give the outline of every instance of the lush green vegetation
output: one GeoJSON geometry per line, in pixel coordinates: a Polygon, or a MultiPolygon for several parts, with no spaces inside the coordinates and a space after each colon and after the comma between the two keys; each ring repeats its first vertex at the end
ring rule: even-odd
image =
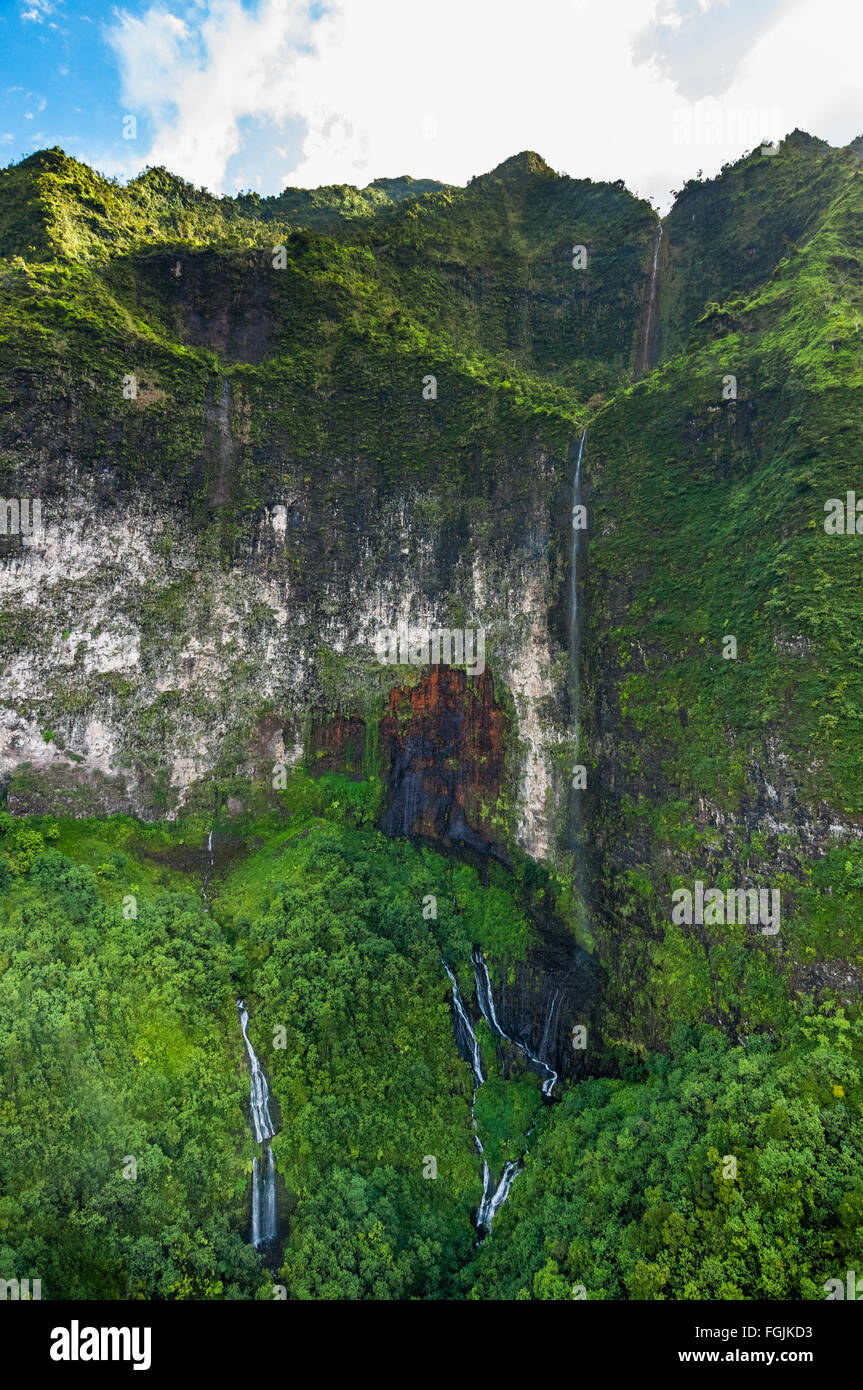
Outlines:
{"type": "Polygon", "coordinates": [[[859,772],[863,611],[859,582],[859,536],[825,533],[825,503],[855,489],[860,451],[863,181],[857,156],[796,134],[772,157],[757,151],[715,180],[687,188],[669,218],[670,262],[664,287],[667,321],[691,313],[696,271],[703,261],[706,302],[687,332],[688,342],[645,380],[618,393],[591,425],[589,461],[593,525],[589,547],[592,593],[583,650],[588,720],[598,691],[614,713],[602,726],[606,746],[615,731],[614,793],[608,794],[608,763],[600,753],[594,763],[591,821],[595,834],[595,943],[617,981],[607,1014],[610,1036],[653,1045],[668,1036],[668,1021],[711,1022],[734,1036],[785,1025],[794,996],[812,990],[856,1007],[863,957],[858,913],[845,907],[856,879],[863,794],[859,772]],[[770,885],[782,894],[782,929],[776,941],[741,927],[673,926],[670,892],[697,879],[720,887],[770,885]]]}
{"type": "Polygon", "coordinates": [[[238,1233],[248,1188],[241,1106],[244,1078],[235,1044],[229,955],[223,935],[190,884],[129,852],[129,834],[112,826],[18,824],[3,813],[0,879],[0,1051],[3,1080],[0,1155],[0,1277],[41,1277],[44,1298],[249,1298],[262,1283],[259,1262],[238,1233]],[[138,917],[124,917],[123,898],[134,896],[138,917]]]}
{"type": "Polygon", "coordinates": [[[78,319],[88,303],[111,323],[111,305],[97,302],[105,284],[126,303],[146,304],[149,320],[184,288],[171,282],[177,258],[208,268],[215,287],[231,279],[248,304],[255,270],[262,270],[279,300],[279,331],[283,344],[296,328],[330,335],[343,326],[413,324],[461,355],[482,354],[565,380],[582,399],[615,382],[628,367],[640,306],[639,284],[651,252],[656,221],[648,205],[632,197],[623,186],[558,177],[535,153],[520,154],[460,190],[421,180],[379,180],[364,189],[287,190],[277,197],[215,198],[161,169],[150,169],[123,188],[55,149],[41,152],[0,173],[0,256],[33,274],[60,265],[77,271],[78,319]],[[272,275],[273,252],[280,244],[290,253],[282,272],[272,275]],[[573,271],[573,247],[587,248],[587,266],[573,271]]]}
{"type": "Polygon", "coordinates": [[[639,1081],[587,1081],[570,1091],[552,1119],[473,1265],[462,1274],[469,1297],[514,1299],[823,1299],[825,1282],[859,1266],[863,1240],[863,1184],[859,1156],[863,1133],[861,1096],[862,1026],[831,1010],[814,1011],[806,1007],[780,1041],[757,1035],[736,1047],[715,1032],[679,1029],[669,1055],[652,1058],[639,1081]]]}
{"type": "Polygon", "coordinates": [[[469,952],[474,941],[503,959],[521,956],[530,941],[515,882],[490,889],[498,906],[489,915],[473,869],[380,835],[368,822],[379,792],[330,774],[316,783],[300,775],[288,785],[283,817],[241,828],[246,851],[200,885],[206,861],[198,822],[151,828],[123,818],[100,822],[2,819],[0,875],[0,1005],[4,1104],[0,1148],[0,1277],[41,1276],[47,1297],[270,1298],[271,1278],[246,1242],[251,1151],[244,1109],[248,1080],[234,1003],[240,993],[250,1004],[252,1040],[267,1070],[281,1121],[275,1141],[284,1241],[277,1278],[294,1298],[517,1298],[600,1298],[815,1298],[860,1257],[863,1208],[858,1156],[863,1135],[863,1029],[832,1007],[791,1009],[786,1027],[732,1044],[717,1031],[679,1028],[669,1054],[623,1064],[624,1079],[585,1080],[551,1108],[541,1106],[537,1078],[529,1073],[501,1081],[491,1035],[480,1029],[489,1078],[476,1098],[479,1131],[494,1171],[524,1151],[524,1134],[535,1124],[526,1165],[486,1241],[478,1247],[471,1221],[481,1190],[470,1122],[472,1077],[457,1053],[441,953],[456,965],[470,995],[469,952]],[[129,894],[135,894],[137,918],[123,917],[129,894]],[[433,894],[437,917],[422,915],[433,894]]]}
{"type": "MultiPolygon", "coordinates": [[[[273,1273],[293,1298],[567,1298],[580,1286],[588,1298],[814,1298],[863,1259],[861,1034],[863,805],[859,767],[863,614],[857,536],[824,533],[824,501],[860,489],[863,176],[858,155],[795,133],[777,154],[752,153],[714,180],[687,183],[665,225],[658,309],[662,362],[644,381],[632,382],[656,227],[652,210],[621,187],[559,178],[535,154],[518,156],[461,190],[397,179],[355,188],[217,200],[155,169],[122,188],[52,150],[0,175],[0,485],[10,496],[69,457],[120,494],[141,484],[165,497],[204,561],[226,565],[259,534],[262,507],[285,495],[297,503],[284,550],[265,561],[300,613],[331,572],[352,570],[383,504],[421,491],[432,590],[455,594],[469,536],[501,554],[541,488],[545,511],[525,524],[565,591],[572,439],[590,421],[583,479],[590,520],[584,577],[581,712],[587,788],[589,938],[607,975],[601,1026],[591,1044],[588,1078],[545,1107],[532,1073],[502,1077],[494,1039],[478,1027],[488,1079],[476,1098],[475,1119],[493,1169],[531,1150],[490,1238],[477,1248],[471,1217],[480,1197],[469,1070],[456,1051],[442,954],[469,998],[474,943],[504,971],[529,953],[554,880],[524,856],[486,870],[382,836],[374,748],[379,696],[351,656],[322,645],[317,609],[302,636],[319,667],[320,707],[368,714],[363,781],[297,772],[278,799],[241,779],[259,709],[244,708],[186,808],[223,805],[230,789],[259,812],[219,816],[217,873],[201,854],[210,816],[147,825],[128,819],[0,819],[0,1277],[42,1277],[45,1297],[271,1298],[273,1273]],[[251,1033],[281,1114],[275,1149],[284,1244],[270,1272],[246,1243],[252,1149],[244,1110],[249,1082],[235,1013],[238,994],[251,1005],[251,1033]],[[698,878],[720,887],[769,884],[782,892],[782,932],[670,922],[671,891],[698,878]],[[438,381],[434,411],[421,391],[427,373],[438,381]],[[589,251],[584,272],[571,265],[576,244],[589,251]],[[119,388],[129,372],[139,385],[132,401],[119,388]]],[[[211,599],[195,566],[144,582],[129,624],[177,657],[211,599]]],[[[218,722],[220,695],[161,687],[128,736],[156,807],[167,806],[166,733],[187,715],[218,722]]],[[[48,746],[63,747],[63,717],[131,697],[124,675],[75,686],[64,666],[45,677],[64,689],[23,707],[48,746]]],[[[16,659],[36,642],[35,610],[3,606],[0,647],[16,659]]],[[[254,686],[250,648],[223,656],[254,686]]],[[[564,606],[548,592],[549,631],[566,631],[564,606]]],[[[573,927],[572,897],[562,892],[555,909],[573,927]]],[[[268,617],[244,610],[246,639],[268,617]]]]}
{"type": "MultiPolygon", "coordinates": [[[[0,1025],[4,1103],[0,1148],[0,1277],[42,1277],[45,1297],[242,1298],[269,1296],[270,1280],[246,1241],[252,1147],[243,1110],[249,1083],[234,1001],[242,994],[252,1010],[251,1034],[282,1116],[274,1150],[283,1181],[284,1280],[293,1297],[445,1297],[476,1240],[471,1218],[482,1192],[470,1121],[472,1078],[457,1053],[441,955],[463,968],[474,944],[517,959],[530,941],[530,925],[502,871],[483,893],[475,869],[384,837],[370,825],[381,788],[330,775],[317,782],[298,774],[285,792],[284,816],[245,828],[246,848],[214,881],[207,879],[202,822],[148,828],[122,817],[106,821],[18,821],[4,813],[0,827],[0,1025]]],[[[538,1080],[532,1076],[499,1083],[481,1129],[496,1164],[519,1152],[538,1101],[538,1080]]]]}

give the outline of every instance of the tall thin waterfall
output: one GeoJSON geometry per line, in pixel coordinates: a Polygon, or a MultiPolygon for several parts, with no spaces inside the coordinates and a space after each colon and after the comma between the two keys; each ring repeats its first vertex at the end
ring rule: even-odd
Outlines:
{"type": "Polygon", "coordinates": [[[653,259],[643,340],[639,375],[643,375],[652,368],[653,347],[656,319],[656,307],[659,260],[664,228],[660,220],[658,227],[653,259]]]}
{"type": "MultiPolygon", "coordinates": [[[[573,477],[571,564],[570,570],[570,692],[576,766],[581,764],[580,749],[580,660],[581,628],[578,595],[579,566],[584,529],[581,523],[581,468],[587,430],[585,427],[580,440],[573,477]]],[[[576,790],[572,803],[572,829],[575,854],[574,873],[576,890],[580,887],[582,852],[582,822],[580,790],[576,790]]]]}
{"type": "Polygon", "coordinates": [[[250,1068],[250,1114],[255,1143],[264,1146],[263,1163],[256,1156],[253,1161],[251,1240],[256,1250],[276,1242],[278,1233],[274,1158],[270,1142],[276,1131],[270,1113],[270,1095],[265,1075],[248,1037],[248,1013],[242,1000],[238,1000],[237,1005],[250,1068]]]}
{"type": "Polygon", "coordinates": [[[578,450],[573,478],[571,567],[570,584],[570,656],[572,684],[573,718],[574,724],[577,728],[578,716],[579,673],[578,664],[580,644],[580,630],[578,604],[578,564],[581,548],[581,539],[584,529],[580,524],[581,492],[581,467],[587,429],[585,428],[582,434],[578,450]]]}

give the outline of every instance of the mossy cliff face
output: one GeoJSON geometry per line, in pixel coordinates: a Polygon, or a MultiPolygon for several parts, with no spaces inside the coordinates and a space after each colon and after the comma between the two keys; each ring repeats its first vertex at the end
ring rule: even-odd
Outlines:
{"type": "Polygon", "coordinates": [[[860,663],[855,537],[825,535],[822,503],[854,487],[860,442],[860,158],[796,133],[773,156],[755,152],[711,182],[686,185],[665,225],[649,344],[659,369],[640,383],[657,227],[652,209],[619,186],[559,178],[537,156],[523,153],[461,190],[401,181],[268,199],[212,199],[156,170],[120,190],[54,150],[5,172],[1,224],[0,493],[42,499],[43,535],[5,538],[0,580],[0,768],[14,808],[128,809],[148,818],[271,798],[274,764],[299,762],[387,778],[389,829],[458,842],[499,861],[523,851],[570,878],[575,824],[581,823],[588,854],[579,879],[592,917],[571,916],[611,969],[607,1041],[657,1041],[671,1016],[708,1018],[739,1034],[774,1017],[795,990],[855,987],[860,800],[854,672],[860,663]],[[670,891],[694,879],[781,888],[784,915],[780,934],[671,925],[670,891]],[[485,629],[486,676],[379,663],[375,635],[398,626],[485,629]],[[573,447],[588,423],[583,485],[589,516],[582,589],[582,752],[574,751],[569,624],[573,447]],[[573,816],[573,762],[589,763],[582,816],[573,816]],[[737,658],[723,658],[725,636],[736,637],[737,658]]]}
{"type": "MultiPolygon", "coordinates": [[[[482,813],[502,818],[499,834],[505,841],[510,823],[522,824],[524,844],[541,853],[546,843],[553,768],[547,744],[555,738],[555,663],[564,663],[544,620],[553,567],[536,564],[528,549],[536,535],[551,535],[551,500],[521,504],[521,526],[533,530],[513,554],[492,531],[473,547],[474,523],[467,503],[461,509],[463,543],[436,538],[428,525],[438,499],[416,490],[381,509],[367,526],[355,501],[316,511],[300,490],[265,510],[253,543],[239,546],[229,561],[211,553],[209,538],[139,490],[126,490],[122,508],[69,488],[56,506],[42,504],[46,535],[32,545],[25,542],[3,569],[2,611],[33,619],[7,657],[3,715],[5,772],[27,762],[61,784],[85,770],[124,782],[120,805],[149,817],[214,795],[213,778],[223,790],[238,777],[269,785],[275,762],[294,762],[304,751],[312,709],[323,707],[337,717],[359,715],[371,728],[381,722],[398,675],[418,677],[419,669],[382,667],[374,650],[377,632],[402,620],[420,626],[483,627],[488,634],[488,662],[508,685],[515,729],[509,774],[505,777],[499,739],[496,791],[482,813]],[[291,528],[322,514],[317,582],[298,552],[312,548],[315,538],[306,528],[294,544],[291,528]],[[502,783],[512,789],[511,822],[501,811],[502,783]],[[421,558],[421,574],[405,575],[405,552],[421,558]],[[517,787],[529,789],[520,803],[517,787]]],[[[552,497],[556,484],[547,464],[546,484],[552,497]]],[[[466,673],[453,671],[446,678],[464,683],[466,673]]],[[[536,459],[533,476],[542,477],[542,459],[536,459]]]]}
{"type": "Polygon", "coordinates": [[[762,146],[734,165],[726,166],[720,179],[705,181],[691,180],[682,188],[665,222],[662,255],[662,294],[659,302],[658,329],[663,355],[669,358],[685,346],[694,325],[710,304],[717,306],[751,291],[769,279],[779,262],[814,233],[848,180],[859,168],[859,157],[851,148],[837,149],[798,130],[776,147],[762,146]]]}
{"type": "MultiPolygon", "coordinates": [[[[608,1003],[607,1028],[621,1039],[655,1042],[665,1037],[668,1017],[714,1022],[739,1040],[758,1028],[780,1029],[795,996],[807,993],[857,1001],[863,976],[859,905],[863,843],[863,790],[859,770],[861,636],[860,535],[827,534],[825,504],[858,487],[863,396],[862,178],[854,156],[793,140],[772,158],[756,154],[725,177],[682,198],[668,221],[677,224],[693,199],[710,225],[721,224],[731,200],[761,261],[758,286],[747,269],[731,302],[704,306],[684,352],[670,353],[649,379],[620,393],[590,426],[584,483],[591,516],[582,676],[590,771],[588,795],[595,941],[616,982],[608,1003]],[[708,888],[775,889],[781,893],[781,923],[775,933],[755,924],[672,922],[672,892],[700,881],[708,888]],[[800,209],[810,208],[805,231],[780,247],[770,209],[761,240],[760,200],[746,201],[747,186],[774,187],[800,209]]],[[[669,324],[685,298],[673,274],[659,295],[669,324]]]]}
{"type": "Polygon", "coordinates": [[[375,659],[374,638],[383,626],[482,628],[508,730],[491,788],[464,807],[470,834],[544,858],[566,856],[564,746],[569,735],[565,612],[569,455],[586,399],[627,371],[636,343],[653,214],[621,187],[559,178],[536,155],[519,156],[460,191],[396,180],[353,195],[345,190],[267,200],[214,200],[155,170],[121,190],[53,150],[5,172],[3,404],[0,489],[42,499],[44,534],[30,541],[10,537],[0,611],[8,634],[0,763],[18,809],[46,804],[45,772],[68,804],[119,806],[152,818],[270,783],[274,764],[307,752],[314,709],[378,729],[394,686],[417,670],[388,671],[375,659]],[[587,246],[586,264],[573,265],[575,244],[587,246]]]}

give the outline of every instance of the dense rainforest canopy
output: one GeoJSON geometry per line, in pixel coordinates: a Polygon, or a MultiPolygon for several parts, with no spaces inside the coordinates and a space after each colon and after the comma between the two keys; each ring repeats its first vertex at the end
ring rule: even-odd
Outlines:
{"type": "Polygon", "coordinates": [[[536,1121],[528,1162],[482,1244],[470,1220],[482,1193],[470,1121],[472,1077],[456,1050],[441,953],[459,969],[468,994],[470,946],[518,954],[529,943],[529,905],[518,882],[481,885],[474,868],[375,831],[357,785],[335,777],[293,788],[285,820],[243,827],[254,848],[209,879],[210,898],[200,894],[207,861],[200,824],[148,827],[129,821],[1,821],[0,949],[3,1097],[0,1155],[0,1278],[39,1273],[51,1298],[269,1298],[274,1275],[294,1298],[573,1298],[765,1298],[823,1298],[823,1281],[856,1259],[863,1208],[859,1155],[863,1132],[859,1101],[863,1030],[837,1009],[798,1004],[782,1031],[734,1046],[714,1028],[678,1029],[667,1052],[569,1088],[561,1105],[543,1106],[531,1071],[501,1080],[491,1033],[479,1034],[490,1076],[477,1119],[492,1164],[523,1154],[525,1132],[536,1121]],[[282,1124],[274,1142],[287,1236],[277,1269],[268,1274],[247,1237],[252,1143],[244,1117],[249,1087],[234,1001],[240,992],[252,1006],[252,1037],[269,1073],[282,1124]],[[437,920],[422,917],[429,894],[437,899],[437,920]],[[193,844],[196,870],[176,868],[193,844]]]}

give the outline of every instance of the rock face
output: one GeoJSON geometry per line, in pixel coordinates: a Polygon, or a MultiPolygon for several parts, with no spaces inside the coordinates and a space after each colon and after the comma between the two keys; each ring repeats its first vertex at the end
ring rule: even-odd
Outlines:
{"type": "Polygon", "coordinates": [[[436,665],[412,689],[395,689],[390,694],[389,711],[380,725],[381,767],[389,788],[389,802],[382,826],[388,834],[418,836],[469,846],[473,850],[505,859],[503,844],[494,840],[493,819],[504,778],[504,709],[495,701],[492,675],[487,671],[474,679],[461,670],[436,665]]]}
{"type": "Polygon", "coordinates": [[[401,620],[435,628],[459,602],[475,627],[484,627],[500,693],[495,700],[490,674],[469,679],[464,671],[422,676],[410,735],[433,740],[435,717],[465,712],[464,728],[437,761],[452,806],[449,835],[457,839],[459,819],[486,844],[516,843],[540,857],[554,852],[554,805],[563,794],[554,754],[566,731],[566,699],[554,676],[565,669],[565,652],[549,619],[549,603],[563,568],[555,553],[535,554],[553,530],[558,491],[552,461],[539,455],[530,464],[534,496],[523,504],[506,549],[496,523],[482,534],[489,501],[476,498],[476,522],[467,516],[461,550],[430,547],[422,518],[437,503],[434,492],[416,490],[367,512],[338,500],[329,511],[330,526],[356,558],[351,568],[331,546],[316,556],[303,535],[303,571],[297,572],[298,544],[286,515],[311,513],[317,502],[304,497],[302,484],[280,491],[230,558],[212,554],[209,535],[192,525],[184,508],[160,504],[129,485],[121,506],[101,498],[73,465],[55,476],[56,495],[44,499],[42,535],[19,545],[0,568],[0,614],[6,619],[3,681],[0,690],[0,777],[7,782],[26,763],[30,785],[44,772],[40,805],[50,806],[50,784],[67,770],[80,787],[91,774],[91,808],[118,809],[99,777],[123,780],[123,808],[148,819],[212,801],[214,782],[230,792],[237,780],[269,785],[274,762],[293,762],[307,750],[312,768],[362,772],[366,732],[388,719],[384,753],[404,793],[411,782],[410,760],[397,734],[415,692],[391,703],[398,670],[379,665],[374,647],[376,632],[401,620]],[[417,558],[417,569],[406,584],[402,552],[407,546],[417,558]],[[464,785],[446,759],[468,759],[464,785]],[[504,702],[514,735],[503,744],[504,702]]]}
{"type": "Polygon", "coordinates": [[[329,715],[320,709],[313,713],[310,738],[310,766],[315,773],[338,771],[359,779],[370,769],[369,750],[374,749],[374,766],[385,783],[388,798],[381,825],[386,834],[425,839],[443,846],[464,845],[484,858],[490,855],[507,864],[504,836],[506,824],[500,805],[506,784],[505,708],[495,697],[493,674],[487,670],[474,677],[463,669],[437,664],[419,672],[414,685],[391,688],[383,716],[329,715]]]}
{"type": "Polygon", "coordinates": [[[23,763],[11,780],[8,790],[6,808],[11,814],[24,816],[53,814],[71,817],[82,817],[133,813],[134,805],[122,778],[106,776],[94,770],[84,771],[73,765],[43,760],[23,763]]]}
{"type": "Polygon", "coordinates": [[[106,811],[118,801],[144,817],[170,815],[269,784],[271,765],[309,755],[313,766],[360,770],[359,738],[386,716],[390,691],[416,673],[381,670],[373,652],[376,632],[395,625],[483,627],[496,691],[489,727],[450,728],[460,697],[440,679],[405,740],[386,732],[391,821],[503,856],[514,848],[566,865],[564,751],[568,728],[565,594],[568,469],[575,396],[545,386],[544,373],[578,380],[581,395],[611,388],[632,361],[650,257],[653,213],[620,185],[563,178],[527,151],[459,190],[411,180],[382,181],[368,189],[286,193],[275,199],[215,200],[156,170],[120,190],[55,149],[0,175],[0,250],[9,260],[3,303],[16,317],[14,354],[0,345],[0,490],[43,499],[44,531],[25,544],[6,537],[0,575],[0,781],[9,783],[27,763],[27,795],[49,806],[51,781],[66,775],[106,811]],[[573,270],[572,225],[598,249],[586,274],[573,270]],[[450,753],[431,756],[427,747],[439,733],[450,753]],[[66,266],[62,304],[52,273],[66,266]],[[463,779],[446,760],[468,759],[463,779]]]}
{"type": "MultiPolygon", "coordinates": [[[[526,961],[490,963],[500,981],[494,993],[497,1011],[503,1030],[511,1037],[528,1045],[535,1055],[549,1064],[561,1078],[580,1074],[589,1066],[596,1071],[595,1044],[600,1034],[600,1020],[604,973],[596,961],[563,933],[548,927],[542,930],[540,943],[532,948],[526,961]]],[[[519,1050],[500,1043],[510,1067],[520,1067],[525,1063],[519,1050]]]]}
{"type": "Polygon", "coordinates": [[[318,775],[327,772],[345,772],[358,781],[364,776],[367,733],[365,721],[358,716],[329,715],[326,710],[316,709],[312,714],[309,748],[311,769],[318,775]]]}

